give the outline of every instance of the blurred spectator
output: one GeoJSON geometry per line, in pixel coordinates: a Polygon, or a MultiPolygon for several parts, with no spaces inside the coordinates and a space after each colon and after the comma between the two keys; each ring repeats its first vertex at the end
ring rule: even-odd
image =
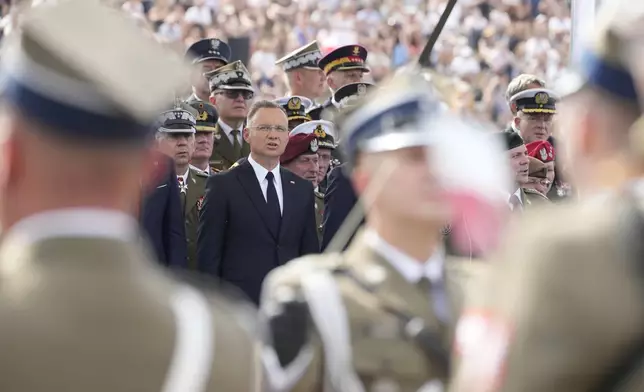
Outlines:
{"type": "MultiPolygon", "coordinates": [[[[235,37],[250,37],[251,42],[249,68],[261,96],[282,96],[287,90],[281,70],[272,63],[278,58],[316,38],[323,51],[351,43],[363,44],[369,51],[368,64],[372,70],[369,79],[377,82],[405,64],[416,60],[446,5],[448,0],[357,0],[353,1],[325,0],[115,0],[127,13],[148,18],[150,26],[161,40],[187,47],[198,39],[216,37],[225,40],[235,37]]],[[[560,0],[458,0],[434,51],[432,61],[436,70],[454,81],[456,95],[466,100],[458,105],[461,110],[474,110],[474,115],[483,117],[505,127],[511,115],[502,97],[509,80],[522,73],[535,74],[550,84],[567,64],[569,55],[571,19],[568,2],[560,0]]],[[[4,7],[0,24],[5,34],[11,27],[10,11],[4,7]]]]}

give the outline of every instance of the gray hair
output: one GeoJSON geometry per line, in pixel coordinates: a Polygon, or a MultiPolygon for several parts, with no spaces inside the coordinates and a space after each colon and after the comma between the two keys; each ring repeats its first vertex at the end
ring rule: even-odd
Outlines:
{"type": "Polygon", "coordinates": [[[510,103],[510,99],[515,95],[530,88],[536,88],[530,85],[537,85],[543,89],[546,85],[544,80],[535,75],[529,74],[521,74],[513,79],[509,84],[506,91],[505,97],[507,102],[510,103]]]}

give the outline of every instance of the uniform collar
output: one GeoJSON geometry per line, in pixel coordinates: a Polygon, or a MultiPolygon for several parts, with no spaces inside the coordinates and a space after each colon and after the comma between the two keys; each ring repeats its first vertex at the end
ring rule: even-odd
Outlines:
{"type": "Polygon", "coordinates": [[[427,278],[433,283],[440,282],[443,278],[443,269],[445,258],[444,250],[441,248],[434,252],[424,263],[414,259],[402,251],[391,245],[384,240],[373,230],[367,229],[364,235],[365,242],[375,251],[388,262],[410,283],[416,283],[423,278],[427,278]]]}
{"type": "Polygon", "coordinates": [[[31,244],[40,241],[52,238],[101,238],[114,239],[122,241],[130,241],[137,238],[139,233],[137,221],[129,215],[121,211],[93,208],[68,208],[48,211],[32,215],[21,220],[2,236],[6,239],[10,237],[18,238],[31,244]]]}

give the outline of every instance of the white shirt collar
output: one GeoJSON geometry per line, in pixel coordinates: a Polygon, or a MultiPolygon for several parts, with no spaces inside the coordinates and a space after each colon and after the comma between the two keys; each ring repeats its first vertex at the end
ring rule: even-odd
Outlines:
{"type": "Polygon", "coordinates": [[[422,263],[414,259],[385,241],[373,230],[367,229],[364,236],[365,240],[369,245],[395,268],[405,279],[411,283],[417,283],[421,278],[426,277],[433,283],[440,282],[443,278],[443,270],[445,259],[444,249],[440,248],[435,251],[428,260],[422,263]]]}
{"type": "Polygon", "coordinates": [[[523,205],[522,194],[520,186],[513,194],[506,193],[506,199],[507,203],[510,203],[510,200],[513,195],[516,195],[520,203],[523,205]]]}
{"type": "Polygon", "coordinates": [[[68,208],[66,209],[52,210],[32,215],[21,220],[12,227],[3,237],[17,237],[29,244],[51,238],[72,237],[79,238],[104,238],[128,241],[136,239],[139,234],[138,223],[133,217],[121,211],[93,208],[68,208]]]}
{"type": "MultiPolygon", "coordinates": [[[[256,161],[252,158],[252,152],[248,157],[248,161],[252,167],[260,184],[265,180],[268,170],[262,166],[256,161]]],[[[278,185],[281,185],[280,168],[279,162],[276,167],[270,171],[274,174],[275,183],[278,185]]]]}

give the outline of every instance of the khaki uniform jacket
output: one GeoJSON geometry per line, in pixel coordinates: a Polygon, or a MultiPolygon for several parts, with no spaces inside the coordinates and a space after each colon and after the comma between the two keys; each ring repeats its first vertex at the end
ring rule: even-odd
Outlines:
{"type": "Polygon", "coordinates": [[[232,165],[240,159],[248,156],[250,152],[250,148],[249,144],[243,141],[240,155],[236,155],[233,150],[233,146],[223,129],[217,123],[214,135],[214,146],[210,161],[210,165],[216,172],[229,169],[232,165]]]}
{"type": "Polygon", "coordinates": [[[544,195],[532,189],[525,188],[521,188],[521,198],[523,205],[524,209],[531,209],[536,206],[543,205],[543,203],[549,204],[549,199],[544,195]]]}
{"type": "MultiPolygon", "coordinates": [[[[373,292],[368,291],[355,281],[343,274],[334,275],[346,309],[350,331],[350,341],[353,360],[352,364],[366,391],[385,391],[416,392],[430,381],[445,380],[445,374],[437,370],[416,344],[404,336],[399,318],[381,309],[377,304],[383,298],[400,310],[420,319],[428,326],[443,331],[438,337],[447,350],[453,335],[453,323],[442,329],[436,316],[431,309],[432,305],[429,295],[415,285],[410,283],[389,263],[367,245],[359,233],[342,257],[338,254],[310,256],[294,261],[273,271],[265,281],[262,308],[267,313],[283,298],[285,292],[301,293],[300,279],[303,272],[312,267],[333,270],[347,269],[374,288],[373,292]]],[[[463,303],[467,282],[485,271],[486,265],[449,259],[445,263],[445,281],[453,320],[457,318],[463,303]]],[[[316,329],[312,328],[308,346],[304,351],[312,352],[312,359],[290,391],[299,392],[323,392],[325,368],[325,350],[316,329]]],[[[269,368],[266,382],[270,384],[271,376],[269,368]]]]}
{"type": "Polygon", "coordinates": [[[184,212],[186,237],[188,254],[188,267],[192,270],[197,270],[197,234],[199,222],[199,216],[203,203],[205,192],[205,187],[208,175],[190,167],[187,180],[186,201],[184,212]]]}
{"type": "Polygon", "coordinates": [[[324,205],[324,194],[318,191],[314,191],[315,193],[315,199],[316,221],[316,225],[318,234],[318,238],[321,244],[322,240],[323,227],[324,205]]]}
{"type": "MultiPolygon", "coordinates": [[[[529,223],[510,231],[511,235],[494,263],[494,268],[484,290],[472,297],[477,301],[464,313],[457,341],[469,342],[458,349],[463,354],[453,385],[452,392],[500,391],[505,392],[576,392],[607,389],[597,389],[639,343],[641,349],[644,327],[642,251],[635,255],[632,248],[641,247],[642,230],[633,230],[629,223],[634,213],[625,209],[625,200],[596,200],[577,205],[553,205],[525,215],[524,221],[529,223]]],[[[644,384],[644,367],[641,358],[633,379],[617,391],[641,391],[644,384]]]]}
{"type": "Polygon", "coordinates": [[[141,244],[108,238],[82,238],[66,237],[41,239],[29,244],[24,235],[5,233],[0,250],[0,341],[3,348],[0,352],[0,389],[4,392],[88,392],[136,391],[141,392],[178,391],[255,391],[258,379],[254,369],[254,334],[244,327],[254,316],[243,316],[247,305],[233,302],[215,293],[206,295],[165,275],[141,244]]]}

